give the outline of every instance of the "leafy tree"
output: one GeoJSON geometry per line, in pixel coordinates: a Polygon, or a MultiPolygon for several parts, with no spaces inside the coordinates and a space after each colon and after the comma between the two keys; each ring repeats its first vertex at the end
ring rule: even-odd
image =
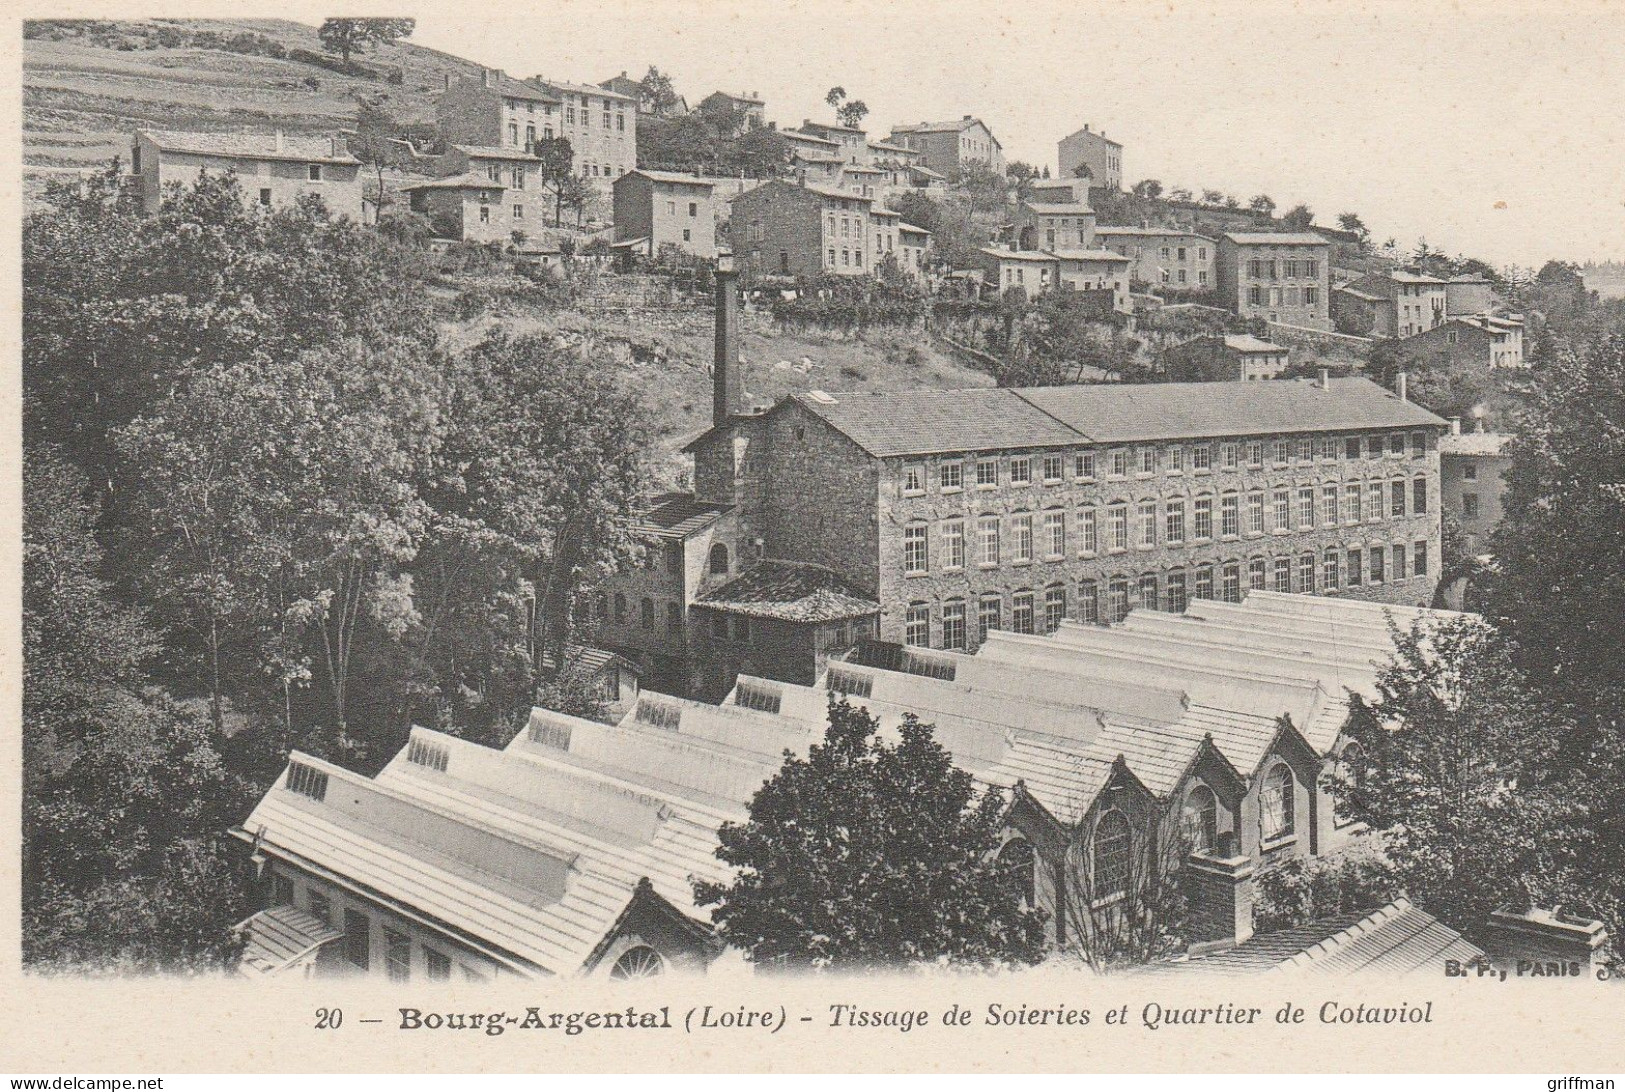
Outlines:
{"type": "Polygon", "coordinates": [[[1313,226],[1314,218],[1314,213],[1307,205],[1299,203],[1282,216],[1281,221],[1284,226],[1296,231],[1306,231],[1313,226]]]}
{"type": "Polygon", "coordinates": [[[1239,198],[1233,195],[1226,195],[1224,199],[1224,207],[1228,209],[1238,209],[1242,206],[1239,198]]]}
{"type": "Polygon", "coordinates": [[[538,158],[538,179],[540,184],[555,196],[555,210],[554,227],[561,225],[566,192],[577,177],[573,164],[573,150],[568,139],[561,137],[539,139],[535,144],[532,154],[538,158]]]}
{"type": "Polygon", "coordinates": [[[1087,163],[1080,162],[1074,169],[1073,176],[1076,178],[1088,179],[1092,180],[1094,176],[1092,169],[1087,163]]]}
{"type": "Polygon", "coordinates": [[[345,64],[350,64],[352,53],[364,52],[370,47],[389,44],[412,35],[415,28],[415,18],[328,18],[317,31],[323,47],[327,52],[340,54],[345,64]]]}
{"type": "Polygon", "coordinates": [[[850,128],[858,128],[870,110],[862,100],[852,100],[839,107],[836,112],[837,117],[841,124],[850,128]]]}
{"type": "Polygon", "coordinates": [[[847,97],[847,93],[843,87],[836,86],[829,89],[825,97],[825,102],[833,109],[838,109],[842,103],[847,97]]]}
{"type": "Polygon", "coordinates": [[[1188,202],[1193,199],[1193,192],[1187,187],[1179,186],[1172,189],[1168,195],[1173,201],[1188,202]]]}
{"type": "Polygon", "coordinates": [[[1316,858],[1290,857],[1265,866],[1255,876],[1255,929],[1262,934],[1301,926],[1317,920],[1385,905],[1404,892],[1391,864],[1382,857],[1375,839],[1367,839],[1334,856],[1316,858]]]}
{"type": "Polygon", "coordinates": [[[1146,179],[1135,184],[1131,191],[1134,196],[1145,198],[1159,198],[1163,191],[1163,187],[1160,181],[1155,179],[1146,179]]]}
{"type": "Polygon", "coordinates": [[[1353,212],[1346,212],[1339,215],[1338,224],[1342,230],[1352,232],[1359,236],[1360,245],[1364,247],[1369,244],[1370,236],[1370,230],[1358,214],[1353,212]]]}
{"type": "Polygon", "coordinates": [[[1258,194],[1250,200],[1249,207],[1254,211],[1269,215],[1273,214],[1277,204],[1267,194],[1258,194]]]}
{"type": "Polygon", "coordinates": [[[928,726],[906,715],[893,744],[879,737],[877,719],[842,700],[831,700],[827,735],[801,759],[787,754],[781,770],[754,795],[747,822],[723,824],[717,856],[740,871],[730,884],[696,883],[696,903],[710,907],[720,936],[761,964],[857,969],[928,963],[991,965],[1036,963],[1042,956],[1043,917],[1022,905],[1021,885],[995,859],[1004,823],[1005,801],[996,790],[977,794],[971,775],[954,767],[928,726]]]}
{"type": "Polygon", "coordinates": [[[1561,878],[1557,833],[1573,807],[1564,793],[1552,791],[1545,778],[1558,744],[1572,728],[1558,707],[1540,702],[1516,666],[1508,646],[1490,626],[1470,615],[1429,626],[1417,621],[1408,631],[1395,630],[1395,657],[1378,673],[1376,701],[1353,697],[1349,736],[1359,749],[1332,783],[1340,812],[1378,831],[1396,876],[1418,903],[1453,927],[1473,935],[1491,910],[1525,898],[1548,899],[1561,878]]]}
{"type": "Polygon", "coordinates": [[[1213,206],[1217,206],[1222,204],[1224,200],[1224,193],[1215,189],[1205,189],[1202,193],[1202,202],[1207,205],[1213,206]]]}
{"type": "Polygon", "coordinates": [[[657,67],[651,65],[640,83],[639,93],[640,101],[654,115],[664,117],[670,114],[677,105],[678,96],[670,76],[661,72],[657,67]]]}

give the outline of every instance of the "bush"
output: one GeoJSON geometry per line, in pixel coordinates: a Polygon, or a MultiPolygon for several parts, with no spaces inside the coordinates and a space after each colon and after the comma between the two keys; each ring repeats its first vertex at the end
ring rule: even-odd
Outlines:
{"type": "Polygon", "coordinates": [[[1341,855],[1314,859],[1292,858],[1266,867],[1255,876],[1255,928],[1258,933],[1274,932],[1331,916],[1373,909],[1387,903],[1402,893],[1400,882],[1391,865],[1380,854],[1375,843],[1368,838],[1341,855]]]}

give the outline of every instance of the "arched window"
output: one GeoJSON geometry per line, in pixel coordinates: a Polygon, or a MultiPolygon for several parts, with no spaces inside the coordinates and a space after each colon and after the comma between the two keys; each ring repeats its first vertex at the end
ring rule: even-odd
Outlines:
{"type": "Polygon", "coordinates": [[[662,975],[665,970],[665,960],[651,947],[641,945],[629,949],[618,958],[610,972],[610,979],[615,980],[636,980],[652,978],[662,975]]]}
{"type": "Polygon", "coordinates": [[[652,599],[648,597],[643,597],[640,604],[641,627],[646,630],[653,630],[655,626],[655,607],[652,599]]]}
{"type": "Polygon", "coordinates": [[[1024,838],[1016,837],[1005,843],[998,853],[997,866],[1009,885],[1029,908],[1036,905],[1036,856],[1032,845],[1024,838]]]}
{"type": "Polygon", "coordinates": [[[1125,893],[1130,883],[1132,844],[1132,833],[1127,819],[1119,811],[1108,811],[1102,815],[1096,826],[1092,841],[1094,899],[1102,899],[1125,893]]]}
{"type": "Polygon", "coordinates": [[[726,544],[716,543],[711,548],[709,554],[709,570],[712,575],[726,575],[729,570],[729,556],[726,544]]]}
{"type": "Polygon", "coordinates": [[[1218,844],[1218,805],[1215,793],[1206,784],[1198,784],[1191,790],[1186,799],[1184,814],[1185,831],[1192,852],[1204,853],[1211,852],[1218,844]]]}
{"type": "Polygon", "coordinates": [[[1267,775],[1260,798],[1260,833],[1262,841],[1267,842],[1294,834],[1295,781],[1290,769],[1283,764],[1278,764],[1267,775]]]}
{"type": "Polygon", "coordinates": [[[628,609],[627,600],[624,594],[617,592],[615,596],[615,620],[617,624],[625,624],[627,620],[628,609]]]}

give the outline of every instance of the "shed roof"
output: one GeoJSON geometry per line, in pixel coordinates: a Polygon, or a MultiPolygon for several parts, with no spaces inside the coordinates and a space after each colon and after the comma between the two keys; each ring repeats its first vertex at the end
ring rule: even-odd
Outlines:
{"type": "Polygon", "coordinates": [[[698,500],[692,493],[673,492],[659,495],[639,514],[632,526],[634,535],[674,539],[684,539],[707,527],[732,510],[731,506],[698,500]]]}
{"type": "Polygon", "coordinates": [[[1258,935],[1233,948],[1171,966],[1202,972],[1229,973],[1306,970],[1337,974],[1373,972],[1391,975],[1423,974],[1438,976],[1446,959],[1464,963],[1483,958],[1486,953],[1403,897],[1375,910],[1334,916],[1291,929],[1258,935]]]}
{"type": "Polygon", "coordinates": [[[805,623],[832,621],[878,614],[879,604],[862,596],[834,571],[819,565],[765,559],[756,563],[736,577],[698,597],[696,605],[731,613],[805,623]]]}

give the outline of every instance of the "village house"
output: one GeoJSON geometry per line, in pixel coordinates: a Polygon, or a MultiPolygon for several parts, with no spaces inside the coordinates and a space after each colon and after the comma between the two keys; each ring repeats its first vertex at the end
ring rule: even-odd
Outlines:
{"type": "Polygon", "coordinates": [[[1133,309],[1128,272],[1130,259],[1111,251],[1063,246],[1050,250],[1025,250],[1012,243],[1008,248],[984,247],[977,252],[987,281],[1003,292],[1019,287],[1031,296],[1053,289],[1095,294],[1101,301],[1102,318],[1108,312],[1128,313],[1133,309]]]}
{"type": "Polygon", "coordinates": [[[699,103],[701,110],[709,104],[715,103],[739,112],[743,118],[743,131],[749,131],[766,127],[765,103],[759,93],[754,91],[735,94],[716,90],[699,103]]]}
{"type": "Polygon", "coordinates": [[[1452,316],[1426,332],[1404,338],[1399,347],[1407,360],[1441,366],[1458,366],[1484,368],[1521,368],[1525,366],[1523,346],[1523,321],[1521,316],[1482,314],[1452,316]]]}
{"type": "Polygon", "coordinates": [[[600,191],[608,192],[613,179],[636,168],[636,135],[638,98],[593,85],[551,80],[538,76],[531,79],[530,84],[559,100],[559,135],[571,142],[573,170],[600,191]]]}
{"type": "Polygon", "coordinates": [[[1361,336],[1381,338],[1403,338],[1426,332],[1441,324],[1447,315],[1446,280],[1399,269],[1367,274],[1332,290],[1331,314],[1340,329],[1361,336]]]}
{"type": "Polygon", "coordinates": [[[899,263],[903,271],[923,280],[927,274],[927,262],[931,247],[932,231],[903,222],[898,222],[899,244],[899,263]]]}
{"type": "Polygon", "coordinates": [[[527,152],[539,141],[560,136],[560,98],[537,85],[508,76],[501,69],[485,69],[477,76],[454,82],[448,75],[443,92],[435,99],[436,123],[442,137],[451,142],[486,148],[497,147],[527,152]]]}
{"type": "Polygon", "coordinates": [[[1080,168],[1085,168],[1091,185],[1115,191],[1122,189],[1122,144],[1108,138],[1104,131],[1093,131],[1087,123],[1083,128],[1061,139],[1058,143],[1058,173],[1063,179],[1079,177],[1080,168]]]}
{"type": "Polygon", "coordinates": [[[866,132],[856,127],[837,124],[829,124],[804,120],[799,130],[800,134],[817,138],[834,144],[836,153],[840,155],[845,163],[862,166],[870,166],[871,152],[866,132]]]}
{"type": "Polygon", "coordinates": [[[1059,247],[1086,250],[1095,248],[1097,236],[1095,212],[1085,203],[1073,202],[1056,203],[1025,200],[1019,203],[1013,219],[1012,228],[1018,246],[1024,250],[1055,250],[1059,247]]]}
{"type": "Polygon", "coordinates": [[[1130,276],[1134,282],[1176,289],[1211,290],[1216,284],[1217,243],[1214,239],[1194,232],[1173,228],[1135,227],[1108,225],[1095,228],[1097,245],[1131,258],[1130,276]]]}
{"type": "Polygon", "coordinates": [[[873,201],[868,197],[821,185],[776,179],[736,196],[731,203],[730,228],[734,258],[755,272],[812,276],[821,274],[860,275],[874,273],[880,256],[871,250],[873,201]]]}
{"type": "Polygon", "coordinates": [[[1200,336],[1166,350],[1159,359],[1168,379],[1179,382],[1252,381],[1276,378],[1289,365],[1289,349],[1244,333],[1200,336]]]}
{"type": "Polygon", "coordinates": [[[869,141],[867,148],[868,163],[883,172],[882,184],[888,193],[904,191],[915,187],[914,172],[923,164],[923,152],[885,141],[869,141]]]}
{"type": "Polygon", "coordinates": [[[510,230],[532,235],[552,223],[556,212],[554,197],[541,182],[539,160],[526,149],[501,146],[452,145],[435,163],[434,172],[445,179],[473,174],[503,188],[498,200],[503,216],[496,218],[510,230]]]}
{"type": "Polygon", "coordinates": [[[1491,282],[1485,276],[1474,274],[1460,274],[1450,277],[1445,286],[1446,300],[1445,312],[1448,316],[1488,314],[1494,309],[1496,301],[1491,282]]]}
{"type": "Polygon", "coordinates": [[[1449,433],[1439,440],[1441,494],[1443,512],[1455,520],[1461,529],[1469,552],[1480,553],[1487,549],[1489,537],[1502,518],[1506,474],[1512,463],[1506,448],[1510,436],[1484,431],[1482,418],[1477,420],[1475,430],[1463,433],[1459,419],[1452,418],[1449,433]]]}
{"type": "Polygon", "coordinates": [[[684,253],[708,260],[717,258],[716,227],[719,216],[711,182],[700,177],[670,172],[638,169],[616,178],[613,183],[614,211],[614,235],[616,244],[631,247],[650,257],[658,256],[663,248],[670,246],[684,253]]]}
{"type": "Polygon", "coordinates": [[[246,202],[266,207],[286,207],[306,195],[319,196],[330,215],[364,220],[359,161],[349,153],[342,135],[314,136],[277,131],[266,133],[208,133],[139,129],[133,134],[130,168],[141,209],[149,216],[159,210],[166,188],[173,184],[190,187],[203,172],[236,176],[246,202]]]}
{"type": "Polygon", "coordinates": [[[486,173],[469,171],[458,175],[402,185],[399,189],[408,196],[410,210],[427,218],[432,234],[441,239],[482,243],[511,243],[515,230],[529,230],[530,220],[523,217],[524,205],[507,205],[503,199],[506,189],[504,182],[492,179],[486,173]],[[515,218],[515,210],[522,214],[515,218]]]}
{"type": "Polygon", "coordinates": [[[887,142],[919,151],[923,157],[923,166],[948,178],[955,178],[973,163],[980,163],[1002,176],[1005,170],[1005,160],[1000,143],[985,123],[969,114],[957,121],[931,122],[893,126],[887,142]]]}
{"type": "Polygon", "coordinates": [[[1312,232],[1231,232],[1219,237],[1216,253],[1215,279],[1220,305],[1246,318],[1262,318],[1270,322],[1329,332],[1332,328],[1329,313],[1330,248],[1325,238],[1312,232]]]}

